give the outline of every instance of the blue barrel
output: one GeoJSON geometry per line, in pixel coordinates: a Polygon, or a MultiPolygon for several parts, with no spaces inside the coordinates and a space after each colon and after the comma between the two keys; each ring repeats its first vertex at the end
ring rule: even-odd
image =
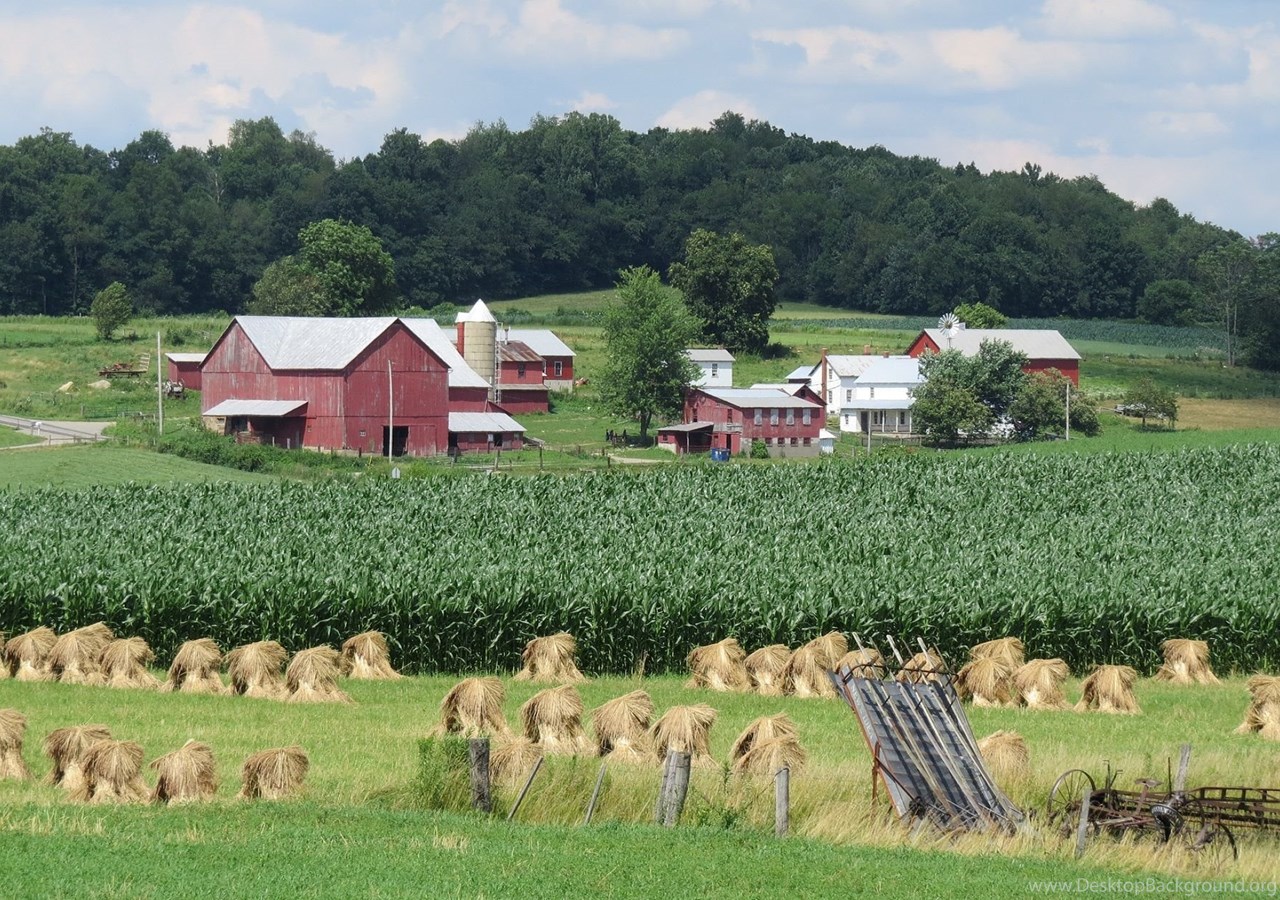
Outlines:
{"type": "Polygon", "coordinates": [[[730,452],[728,448],[712,448],[710,452],[712,461],[727,462],[730,457],[730,452]]]}

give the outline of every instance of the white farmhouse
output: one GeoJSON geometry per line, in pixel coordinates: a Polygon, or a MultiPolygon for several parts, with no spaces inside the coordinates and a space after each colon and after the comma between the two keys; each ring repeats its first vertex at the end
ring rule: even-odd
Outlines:
{"type": "Polygon", "coordinates": [[[824,355],[823,359],[812,369],[809,384],[813,391],[825,401],[828,415],[839,414],[843,401],[852,399],[853,382],[871,365],[884,357],[877,355],[824,355]]]}
{"type": "Polygon", "coordinates": [[[915,402],[911,392],[924,381],[920,373],[919,359],[905,356],[879,358],[859,375],[847,390],[847,396],[842,392],[839,414],[841,432],[875,432],[912,433],[911,405],[915,402]]]}
{"type": "Polygon", "coordinates": [[[734,358],[730,352],[722,348],[693,348],[684,350],[685,355],[699,368],[700,373],[690,384],[696,387],[732,387],[733,383],[732,369],[734,358]]]}

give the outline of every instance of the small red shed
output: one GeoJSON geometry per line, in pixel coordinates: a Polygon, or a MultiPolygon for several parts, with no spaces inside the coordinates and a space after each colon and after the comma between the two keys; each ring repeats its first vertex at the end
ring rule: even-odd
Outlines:
{"type": "Polygon", "coordinates": [[[203,362],[207,354],[203,353],[184,353],[173,352],[165,354],[167,362],[167,378],[170,382],[181,383],[185,389],[197,391],[201,390],[201,379],[200,366],[203,362]]]}

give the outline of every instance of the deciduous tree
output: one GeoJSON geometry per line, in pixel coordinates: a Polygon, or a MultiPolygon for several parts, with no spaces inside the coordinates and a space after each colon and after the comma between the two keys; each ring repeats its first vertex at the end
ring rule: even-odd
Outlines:
{"type": "Polygon", "coordinates": [[[690,311],[702,324],[703,332],[709,340],[733,350],[744,350],[759,353],[768,345],[768,323],[776,304],[775,289],[778,273],[771,248],[766,245],[752,245],[739,233],[724,235],[698,228],[685,242],[683,260],[672,263],[669,272],[670,283],[681,292],[690,311]]]}
{"type": "Polygon", "coordinates": [[[126,323],[132,315],[132,303],[125,286],[119,282],[114,282],[95,295],[90,308],[90,314],[94,321],[99,338],[110,341],[115,331],[126,323]]]}

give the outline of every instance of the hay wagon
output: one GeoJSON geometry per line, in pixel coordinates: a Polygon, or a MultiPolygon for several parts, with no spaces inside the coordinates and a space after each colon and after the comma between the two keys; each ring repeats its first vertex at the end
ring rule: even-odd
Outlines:
{"type": "Polygon", "coordinates": [[[1135,839],[1150,837],[1160,844],[1178,840],[1194,852],[1212,858],[1233,859],[1237,854],[1234,829],[1280,830],[1280,788],[1224,787],[1203,787],[1187,790],[1177,789],[1177,781],[1173,790],[1160,790],[1162,782],[1149,779],[1136,779],[1137,790],[1123,790],[1115,787],[1120,773],[1108,764],[1106,778],[1101,788],[1087,771],[1080,769],[1067,770],[1055,781],[1047,802],[1047,821],[1065,837],[1076,833],[1078,855],[1089,835],[1131,833],[1135,839]]]}
{"type": "Polygon", "coordinates": [[[122,377],[139,377],[147,373],[148,369],[131,362],[117,362],[104,367],[98,370],[98,374],[103,377],[109,378],[122,377]]]}

